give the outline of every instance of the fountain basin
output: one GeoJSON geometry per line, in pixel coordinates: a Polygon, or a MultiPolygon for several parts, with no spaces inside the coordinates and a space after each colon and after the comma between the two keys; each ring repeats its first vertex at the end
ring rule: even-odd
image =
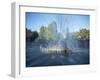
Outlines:
{"type": "Polygon", "coordinates": [[[40,47],[40,51],[44,53],[59,53],[60,54],[65,53],[65,54],[73,52],[72,51],[72,50],[68,48],[56,47],[51,47],[43,48],[45,47],[40,47]]]}

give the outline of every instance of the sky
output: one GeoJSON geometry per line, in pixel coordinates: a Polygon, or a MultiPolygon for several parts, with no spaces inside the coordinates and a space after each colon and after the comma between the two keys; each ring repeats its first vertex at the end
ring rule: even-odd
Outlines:
{"type": "Polygon", "coordinates": [[[54,20],[57,24],[58,31],[62,30],[60,31],[65,32],[66,32],[67,27],[71,33],[72,32],[78,31],[82,28],[84,28],[89,29],[90,25],[90,16],[89,15],[85,15],[73,14],[60,14],[56,13],[58,14],[54,13],[42,13],[30,12],[26,12],[25,17],[25,24],[27,28],[33,31],[39,31],[40,27],[43,26],[48,26],[48,24],[52,23],[54,20]],[[62,26],[58,26],[61,24],[62,24],[62,26]]]}

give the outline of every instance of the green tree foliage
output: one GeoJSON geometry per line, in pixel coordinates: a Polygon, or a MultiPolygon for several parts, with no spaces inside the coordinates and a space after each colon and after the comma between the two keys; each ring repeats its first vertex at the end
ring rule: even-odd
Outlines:
{"type": "Polygon", "coordinates": [[[84,28],[82,29],[80,29],[80,31],[75,33],[75,35],[78,39],[89,40],[89,30],[84,28]]]}
{"type": "Polygon", "coordinates": [[[57,38],[57,26],[56,22],[52,22],[52,23],[47,26],[48,27],[42,26],[40,29],[40,38],[48,40],[56,40],[57,38]]]}
{"type": "Polygon", "coordinates": [[[46,32],[47,34],[47,28],[45,26],[41,26],[39,36],[41,37],[39,38],[46,39],[46,34],[47,36],[46,32]]]}
{"type": "Polygon", "coordinates": [[[48,39],[51,40],[56,40],[57,34],[57,26],[56,22],[52,22],[52,23],[48,25],[48,39]]]}

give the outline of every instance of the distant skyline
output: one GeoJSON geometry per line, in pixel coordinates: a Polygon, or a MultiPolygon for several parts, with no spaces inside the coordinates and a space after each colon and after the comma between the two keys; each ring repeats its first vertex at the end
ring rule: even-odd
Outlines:
{"type": "Polygon", "coordinates": [[[48,24],[52,23],[54,21],[57,23],[58,31],[61,29],[62,29],[62,32],[65,32],[67,28],[65,27],[68,27],[70,32],[73,32],[78,31],[82,28],[84,28],[89,29],[90,25],[90,16],[89,15],[85,15],[73,14],[62,14],[48,13],[40,13],[30,12],[26,12],[25,16],[26,20],[25,19],[26,26],[27,28],[33,31],[39,31],[40,27],[43,26],[48,26],[48,24]],[[59,23],[63,23],[63,25],[59,27],[58,24],[61,24],[59,23]],[[58,20],[59,19],[61,20],[58,20]]]}

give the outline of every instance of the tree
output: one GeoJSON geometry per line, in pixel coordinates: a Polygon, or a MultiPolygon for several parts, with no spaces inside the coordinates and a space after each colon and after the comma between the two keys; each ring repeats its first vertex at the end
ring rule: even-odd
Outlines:
{"type": "Polygon", "coordinates": [[[48,36],[48,39],[51,40],[56,40],[57,36],[57,25],[55,21],[52,22],[52,23],[48,25],[48,34],[47,32],[48,36]]]}
{"type": "Polygon", "coordinates": [[[85,40],[89,40],[89,30],[84,28],[82,29],[80,29],[80,31],[75,33],[76,38],[85,40]]]}
{"type": "Polygon", "coordinates": [[[26,28],[26,41],[34,41],[37,37],[38,39],[39,35],[37,31],[31,31],[31,30],[26,28]]]}
{"type": "Polygon", "coordinates": [[[39,35],[37,31],[33,31],[31,37],[31,41],[34,41],[37,37],[38,39],[39,35]]]}
{"type": "Polygon", "coordinates": [[[32,35],[32,31],[31,30],[26,28],[26,41],[30,41],[32,35]]]}
{"type": "Polygon", "coordinates": [[[47,27],[43,26],[40,28],[40,37],[41,39],[52,40],[56,40],[57,32],[57,26],[56,22],[53,21],[53,22],[48,25],[47,27]]]}
{"type": "Polygon", "coordinates": [[[41,39],[46,39],[47,36],[46,32],[47,34],[47,28],[45,26],[41,26],[39,35],[41,39]]]}

